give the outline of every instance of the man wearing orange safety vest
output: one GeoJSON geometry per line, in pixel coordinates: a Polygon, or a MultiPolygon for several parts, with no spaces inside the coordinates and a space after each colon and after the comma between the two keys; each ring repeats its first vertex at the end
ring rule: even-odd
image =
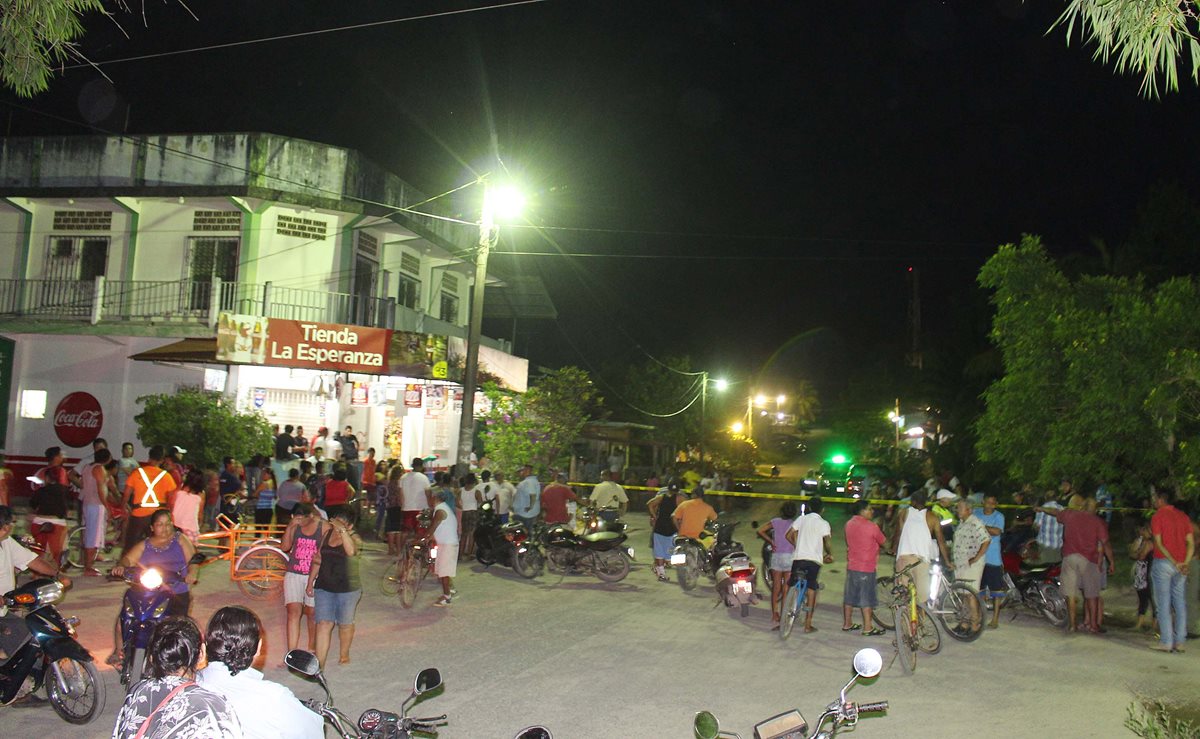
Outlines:
{"type": "Polygon", "coordinates": [[[149,536],[151,515],[161,507],[166,506],[168,494],[176,489],[176,483],[170,474],[160,466],[164,458],[164,447],[157,444],[148,450],[148,462],[134,471],[128,476],[123,499],[126,509],[130,511],[123,549],[127,550],[149,536]]]}

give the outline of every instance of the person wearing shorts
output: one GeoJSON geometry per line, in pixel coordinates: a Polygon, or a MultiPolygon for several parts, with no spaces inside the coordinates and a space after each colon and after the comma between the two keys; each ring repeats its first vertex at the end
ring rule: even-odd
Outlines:
{"type": "Polygon", "coordinates": [[[844,532],[847,549],[847,567],[843,601],[843,631],[852,631],[860,629],[864,636],[877,636],[885,634],[882,629],[872,627],[873,610],[877,605],[876,574],[879,552],[886,539],[881,529],[874,521],[874,510],[867,500],[858,500],[852,506],[853,515],[846,524],[844,532]],[[861,609],[862,625],[852,622],[853,608],[861,609]]]}
{"type": "Polygon", "coordinates": [[[307,622],[308,644],[309,651],[316,651],[316,641],[315,598],[306,592],[313,559],[326,528],[320,517],[315,514],[311,504],[300,502],[293,506],[289,523],[281,543],[281,548],[290,555],[284,579],[284,599],[286,611],[286,642],[289,651],[299,647],[301,617],[307,622]]]}
{"type": "Polygon", "coordinates": [[[435,507],[431,527],[438,550],[435,567],[435,573],[441,582],[443,595],[433,604],[438,607],[444,607],[449,605],[454,594],[452,578],[456,575],[459,545],[458,521],[453,509],[455,498],[453,491],[446,489],[439,490],[440,502],[435,507]]]}
{"type": "Polygon", "coordinates": [[[314,599],[314,614],[317,627],[315,654],[323,668],[331,644],[333,627],[337,624],[340,651],[339,664],[349,664],[350,650],[355,630],[354,617],[356,608],[362,594],[357,557],[362,544],[350,521],[352,515],[347,506],[340,506],[331,515],[329,525],[322,536],[320,548],[313,559],[309,574],[306,594],[314,599]]]}
{"type": "Polygon", "coordinates": [[[757,536],[772,546],[771,562],[769,567],[772,595],[772,630],[779,629],[783,599],[785,595],[785,579],[791,571],[793,556],[793,545],[788,540],[786,534],[797,514],[796,504],[789,500],[781,505],[780,515],[766,523],[756,532],[757,536]]]}
{"type": "Polygon", "coordinates": [[[789,587],[797,583],[800,573],[804,575],[807,581],[807,606],[805,632],[811,633],[817,630],[812,623],[813,616],[816,609],[818,591],[820,587],[818,577],[822,562],[828,564],[833,562],[830,540],[831,528],[828,522],[820,515],[823,510],[823,501],[818,495],[809,500],[806,512],[797,518],[786,533],[786,538],[794,547],[789,587]]]}

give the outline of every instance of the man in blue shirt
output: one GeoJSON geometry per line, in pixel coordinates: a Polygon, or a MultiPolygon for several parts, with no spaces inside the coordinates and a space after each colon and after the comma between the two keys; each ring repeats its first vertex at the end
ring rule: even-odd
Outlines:
{"type": "Polygon", "coordinates": [[[512,513],[531,531],[540,513],[541,485],[533,473],[531,465],[525,463],[520,470],[521,481],[516,488],[512,503],[512,513]]]}
{"type": "Polygon", "coordinates": [[[975,510],[975,515],[983,521],[991,538],[985,557],[985,565],[981,581],[980,592],[983,596],[991,598],[993,610],[992,619],[987,628],[997,628],[1000,610],[1006,591],[1003,574],[1001,536],[1004,531],[1005,522],[1004,515],[997,510],[997,499],[995,493],[987,493],[984,498],[982,510],[975,510]]]}

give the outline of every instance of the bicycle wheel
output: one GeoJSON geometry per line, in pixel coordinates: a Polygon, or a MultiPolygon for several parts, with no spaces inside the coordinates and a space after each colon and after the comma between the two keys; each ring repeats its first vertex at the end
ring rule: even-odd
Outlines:
{"type": "Polygon", "coordinates": [[[892,591],[895,584],[894,576],[877,577],[876,589],[878,606],[872,611],[872,621],[879,627],[890,631],[895,629],[895,621],[894,612],[890,605],[896,599],[892,591]]]}
{"type": "Polygon", "coordinates": [[[891,607],[894,623],[902,625],[901,629],[897,627],[894,632],[894,644],[897,650],[897,654],[901,669],[904,675],[912,675],[916,666],[916,651],[915,640],[910,634],[909,629],[903,628],[903,624],[909,623],[908,608],[904,604],[896,603],[891,607]]]}
{"type": "Polygon", "coordinates": [[[919,605],[915,640],[917,649],[929,655],[937,654],[942,647],[941,635],[933,618],[924,606],[919,605]]]}
{"type": "Polygon", "coordinates": [[[413,556],[409,556],[404,563],[403,573],[400,581],[399,592],[400,601],[403,608],[411,608],[415,601],[416,593],[423,578],[424,564],[413,556]]]}
{"type": "Polygon", "coordinates": [[[962,581],[956,581],[940,595],[936,604],[936,613],[946,633],[956,640],[967,642],[976,640],[982,633],[984,622],[985,607],[982,598],[974,588],[962,581]]]}
{"type": "Polygon", "coordinates": [[[264,600],[280,595],[283,590],[283,580],[286,573],[289,561],[287,554],[273,546],[264,545],[250,548],[239,557],[234,565],[233,576],[242,592],[249,597],[260,600],[264,600]]]}
{"type": "Polygon", "coordinates": [[[380,589],[383,594],[387,596],[395,596],[400,592],[402,576],[403,559],[397,558],[391,561],[387,566],[380,580],[380,589]]]}
{"type": "Polygon", "coordinates": [[[84,565],[84,554],[83,549],[85,530],[84,526],[77,526],[71,530],[67,538],[66,547],[66,560],[69,565],[76,568],[82,568],[84,565]]]}
{"type": "Polygon", "coordinates": [[[789,586],[786,591],[783,602],[783,609],[779,631],[781,640],[787,641],[792,631],[796,620],[803,612],[807,589],[805,580],[801,580],[797,584],[789,586]]]}

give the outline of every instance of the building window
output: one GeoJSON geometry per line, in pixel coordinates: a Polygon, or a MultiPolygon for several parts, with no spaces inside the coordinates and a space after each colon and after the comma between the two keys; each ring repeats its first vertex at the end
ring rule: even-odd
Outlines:
{"type": "Polygon", "coordinates": [[[86,315],[91,309],[95,291],[96,277],[104,276],[106,272],[109,243],[109,238],[56,236],[50,238],[44,270],[44,279],[40,288],[40,307],[59,314],[74,315],[86,315]]]}
{"type": "Polygon", "coordinates": [[[410,276],[403,273],[398,273],[398,286],[397,303],[403,306],[414,310],[418,309],[420,298],[420,281],[416,278],[410,276]]]}
{"type": "Polygon", "coordinates": [[[20,392],[19,407],[20,418],[33,419],[44,419],[47,402],[47,391],[43,390],[24,390],[20,392]]]}
{"type": "Polygon", "coordinates": [[[459,296],[443,291],[441,295],[439,318],[444,321],[455,324],[459,323],[459,296]]]}
{"type": "Polygon", "coordinates": [[[358,325],[370,326],[375,325],[376,311],[376,303],[374,299],[377,280],[378,267],[376,263],[360,255],[356,257],[353,281],[353,313],[352,322],[358,325]]]}
{"type": "MultiPolygon", "coordinates": [[[[191,310],[206,311],[210,309],[212,285],[215,279],[219,279],[224,283],[236,283],[240,240],[235,238],[194,237],[189,239],[188,248],[188,276],[189,306],[191,310]]],[[[233,307],[233,290],[222,290],[222,309],[230,311],[233,307]]]]}

